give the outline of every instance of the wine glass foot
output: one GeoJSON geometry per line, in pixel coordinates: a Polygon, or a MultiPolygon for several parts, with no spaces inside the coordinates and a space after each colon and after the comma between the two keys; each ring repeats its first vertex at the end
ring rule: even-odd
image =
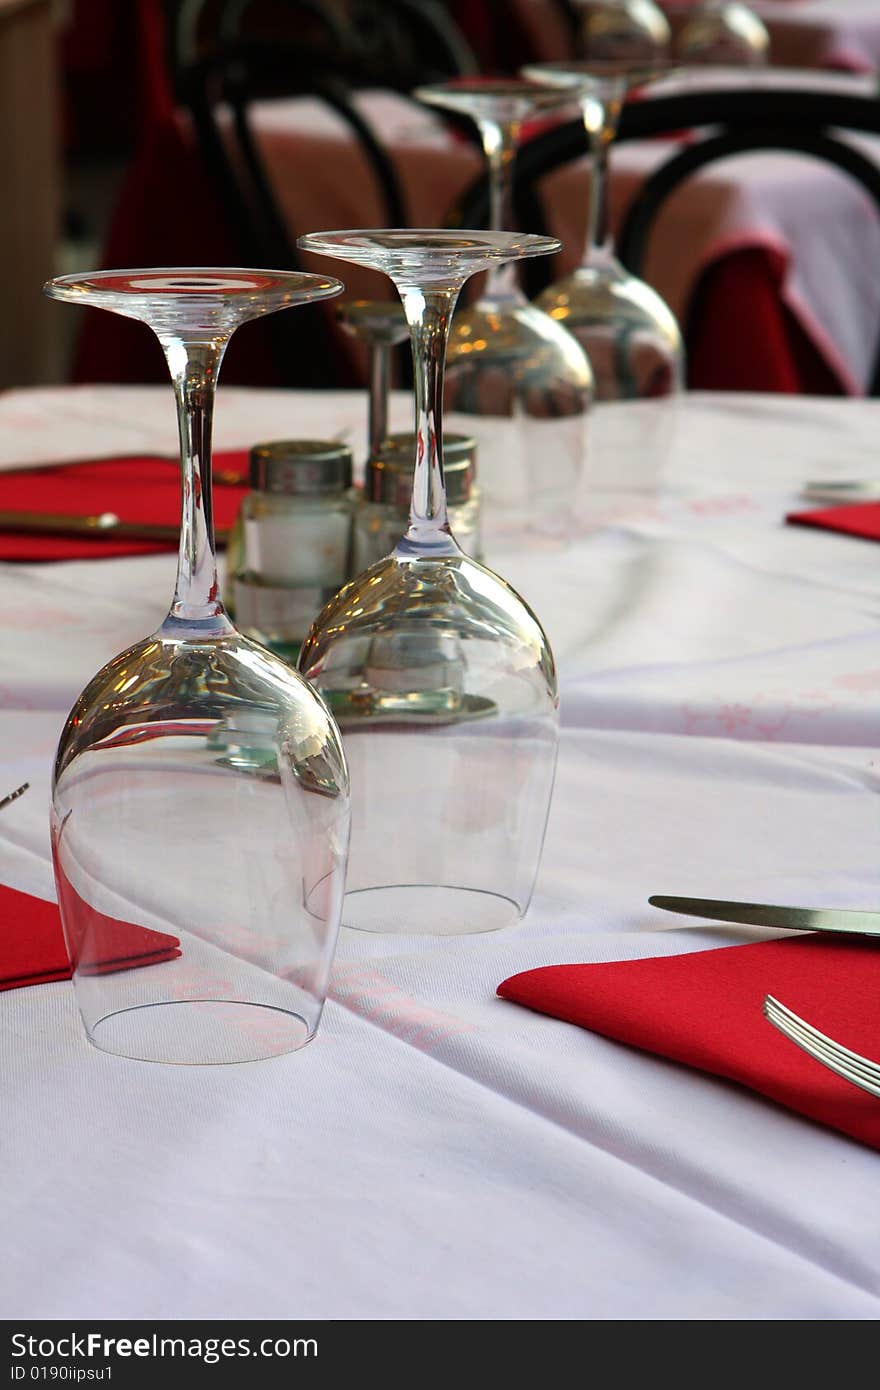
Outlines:
{"type": "Polygon", "coordinates": [[[522,917],[523,909],[512,899],[491,891],[437,884],[382,885],[351,890],[344,895],[342,925],[356,930],[401,935],[432,935],[453,936],[492,932],[514,924],[522,917]]]}
{"type": "Polygon", "coordinates": [[[316,1032],[301,1016],[272,1004],[253,1001],[213,999],[193,999],[161,1002],[120,1010],[101,1018],[88,1032],[89,1041],[99,1050],[137,1060],[170,1064],[198,1065],[229,1064],[267,1059],[297,1050],[310,1041],[316,1032]]]}

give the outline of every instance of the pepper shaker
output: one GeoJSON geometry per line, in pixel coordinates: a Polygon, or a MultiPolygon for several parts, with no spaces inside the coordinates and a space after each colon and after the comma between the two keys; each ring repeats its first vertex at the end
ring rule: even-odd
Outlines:
{"type": "MultiPolygon", "coordinates": [[[[411,432],[390,435],[376,455],[367,461],[363,494],[354,509],[352,570],[353,576],[390,553],[407,529],[413,481],[414,436],[411,432]]],[[[448,517],[451,531],[460,547],[474,559],[481,560],[482,552],[480,495],[476,483],[476,443],[470,436],[444,433],[443,448],[448,517]]]]}

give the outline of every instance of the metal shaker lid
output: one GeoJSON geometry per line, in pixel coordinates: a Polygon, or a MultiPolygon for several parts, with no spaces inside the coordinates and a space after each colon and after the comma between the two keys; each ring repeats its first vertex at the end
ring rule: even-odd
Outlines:
{"type": "MultiPolygon", "coordinates": [[[[415,435],[411,432],[392,434],[383,444],[380,456],[368,462],[365,483],[365,494],[370,501],[392,504],[405,512],[409,508],[412,488],[415,435]]],[[[476,442],[471,436],[452,433],[443,435],[443,455],[447,502],[451,506],[460,505],[468,500],[474,488],[476,476],[476,442]]]]}
{"type": "Polygon", "coordinates": [[[352,484],[352,452],[348,446],[333,440],[294,439],[267,442],[253,446],[250,452],[249,475],[251,488],[261,492],[302,496],[320,496],[342,492],[352,484]]]}

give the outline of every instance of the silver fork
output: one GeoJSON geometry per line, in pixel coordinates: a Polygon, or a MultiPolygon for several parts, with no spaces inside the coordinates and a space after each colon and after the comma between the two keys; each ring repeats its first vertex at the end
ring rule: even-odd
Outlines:
{"type": "Polygon", "coordinates": [[[29,782],[26,782],[19,787],[5,796],[0,801],[0,809],[2,809],[20,797],[29,787],[29,782]]]}
{"type": "Polygon", "coordinates": [[[818,1030],[769,994],[763,1001],[763,1013],[770,1023],[799,1047],[830,1070],[861,1089],[880,1099],[880,1064],[850,1050],[818,1030]]]}

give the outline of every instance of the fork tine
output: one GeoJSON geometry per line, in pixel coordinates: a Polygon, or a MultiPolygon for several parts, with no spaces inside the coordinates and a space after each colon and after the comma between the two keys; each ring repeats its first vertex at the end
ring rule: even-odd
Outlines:
{"type": "Polygon", "coordinates": [[[819,1041],[811,1032],[809,1028],[798,1028],[795,1024],[787,1022],[783,1025],[777,1023],[777,1027],[812,1056],[830,1067],[839,1069],[840,1073],[854,1080],[858,1077],[869,1086],[880,1086],[880,1071],[865,1059],[858,1063],[849,1060],[845,1050],[836,1045],[819,1041]]]}
{"type": "Polygon", "coordinates": [[[859,1088],[880,1098],[880,1066],[845,1047],[816,1029],[774,998],[768,995],[763,1002],[763,1011],[769,1022],[799,1047],[827,1068],[859,1088]]]}
{"type": "Polygon", "coordinates": [[[851,1050],[822,1032],[771,996],[767,996],[765,1003],[765,1012],[769,1018],[771,1009],[780,1018],[784,1019],[793,1029],[798,1031],[812,1044],[823,1047],[828,1052],[863,1072],[871,1079],[880,1080],[880,1065],[865,1057],[851,1050]]]}
{"type": "Polygon", "coordinates": [[[865,1058],[858,1062],[851,1061],[851,1054],[847,1055],[848,1049],[820,1041],[822,1034],[817,1038],[807,1029],[795,1029],[794,1024],[790,1024],[790,1036],[794,1041],[795,1033],[803,1045],[817,1057],[822,1056],[823,1061],[835,1063],[873,1086],[880,1086],[880,1070],[865,1058]]]}
{"type": "Polygon", "coordinates": [[[827,1035],[823,1034],[812,1025],[769,995],[764,1005],[764,1012],[769,1021],[789,1038],[811,1054],[821,1054],[823,1060],[829,1059],[843,1065],[855,1065],[846,1056],[843,1048],[827,1035]]]}
{"type": "Polygon", "coordinates": [[[0,799],[0,810],[21,796],[30,786],[29,782],[25,782],[15,790],[0,799]]]}

